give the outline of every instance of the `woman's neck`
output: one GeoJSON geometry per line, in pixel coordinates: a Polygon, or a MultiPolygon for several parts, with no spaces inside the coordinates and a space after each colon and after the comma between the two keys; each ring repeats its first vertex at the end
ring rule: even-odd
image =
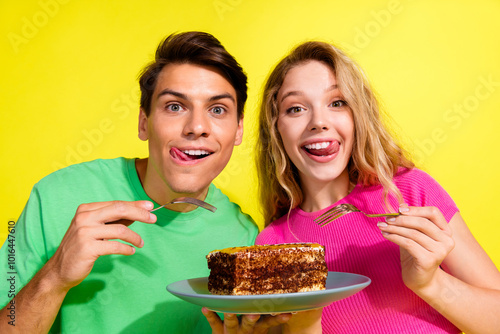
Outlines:
{"type": "Polygon", "coordinates": [[[347,196],[351,192],[355,185],[350,182],[348,173],[346,168],[338,177],[331,181],[309,180],[305,180],[301,179],[301,185],[304,198],[300,206],[303,211],[310,212],[314,212],[325,208],[347,196]]]}

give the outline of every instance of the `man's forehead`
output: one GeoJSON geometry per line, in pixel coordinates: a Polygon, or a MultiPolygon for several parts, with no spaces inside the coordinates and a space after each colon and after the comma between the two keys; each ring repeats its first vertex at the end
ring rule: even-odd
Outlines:
{"type": "Polygon", "coordinates": [[[163,96],[173,96],[187,100],[196,99],[212,100],[223,99],[229,99],[236,103],[236,91],[229,81],[216,69],[211,67],[192,64],[169,64],[164,67],[158,76],[157,83],[155,88],[154,97],[157,99],[163,96]]]}

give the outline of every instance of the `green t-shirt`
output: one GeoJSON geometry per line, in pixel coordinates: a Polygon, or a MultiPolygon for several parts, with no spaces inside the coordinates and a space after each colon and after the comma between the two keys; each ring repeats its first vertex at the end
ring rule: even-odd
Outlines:
{"type": "MultiPolygon", "coordinates": [[[[211,333],[208,323],[201,312],[201,307],[183,301],[167,292],[166,286],[175,281],[208,276],[209,272],[205,257],[211,250],[235,246],[252,245],[258,232],[258,228],[249,216],[242,213],[239,206],[233,203],[212,184],[209,188],[206,201],[218,208],[214,214],[200,207],[186,214],[163,209],[155,212],[158,218],[155,224],[134,223],[129,227],[138,233],[144,241],[144,248],[137,248],[133,256],[109,255],[98,258],[89,276],[80,284],[70,290],[65,299],[51,332],[81,333],[211,333]]],[[[135,168],[135,160],[118,158],[109,160],[97,160],[68,167],[47,176],[34,186],[28,202],[15,227],[15,255],[16,289],[20,290],[56,251],[79,205],[85,203],[114,200],[151,200],[142,187],[135,168]]],[[[0,251],[0,266],[2,273],[7,271],[8,248],[6,242],[0,251]]],[[[9,300],[6,293],[1,293],[0,304],[6,305],[9,300]]],[[[19,323],[23,319],[15,318],[19,323]]]]}

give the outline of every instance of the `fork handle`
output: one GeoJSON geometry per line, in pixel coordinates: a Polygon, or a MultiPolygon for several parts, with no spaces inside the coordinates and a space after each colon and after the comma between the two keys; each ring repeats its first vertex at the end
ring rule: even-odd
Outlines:
{"type": "Polygon", "coordinates": [[[400,215],[400,213],[387,213],[383,214],[366,214],[367,217],[396,217],[400,215]]]}
{"type": "Polygon", "coordinates": [[[158,210],[166,206],[167,205],[163,205],[161,206],[160,206],[152,210],[149,211],[152,212],[153,212],[158,210]]]}

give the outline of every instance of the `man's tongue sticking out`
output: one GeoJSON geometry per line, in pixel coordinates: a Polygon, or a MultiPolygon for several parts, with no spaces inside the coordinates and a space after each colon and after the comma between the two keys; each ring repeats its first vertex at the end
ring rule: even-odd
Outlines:
{"type": "Polygon", "coordinates": [[[199,156],[193,155],[189,155],[183,152],[177,148],[173,147],[170,152],[171,155],[176,159],[183,161],[190,161],[195,160],[199,158],[199,156]]]}

